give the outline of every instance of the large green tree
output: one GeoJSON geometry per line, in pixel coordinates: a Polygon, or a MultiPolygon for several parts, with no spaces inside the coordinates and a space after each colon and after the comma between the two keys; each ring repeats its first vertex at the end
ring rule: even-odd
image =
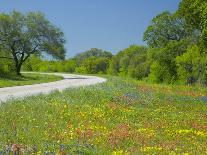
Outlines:
{"type": "Polygon", "coordinates": [[[10,57],[0,57],[3,59],[12,59],[15,65],[17,75],[21,75],[20,73],[22,65],[32,54],[41,55],[44,53],[48,54],[58,59],[64,59],[65,55],[64,45],[65,41],[63,32],[59,29],[51,24],[44,16],[44,15],[38,12],[31,12],[25,15],[19,12],[14,11],[9,14],[0,13],[0,47],[5,50],[10,57]]]}
{"type": "Polygon", "coordinates": [[[207,1],[205,0],[182,0],[179,5],[178,14],[184,18],[188,25],[190,25],[200,33],[200,38],[202,42],[206,47],[207,45],[207,1]]]}
{"type": "Polygon", "coordinates": [[[169,12],[164,12],[158,15],[153,18],[150,25],[144,33],[144,35],[143,39],[148,45],[148,46],[153,48],[166,46],[170,41],[179,41],[186,37],[190,35],[190,29],[186,27],[184,20],[179,16],[177,14],[173,14],[169,12]]]}

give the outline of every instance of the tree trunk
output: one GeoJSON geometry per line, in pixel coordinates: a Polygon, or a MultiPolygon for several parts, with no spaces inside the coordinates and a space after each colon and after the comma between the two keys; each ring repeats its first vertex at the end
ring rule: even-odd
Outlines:
{"type": "Polygon", "coordinates": [[[18,60],[19,59],[14,59],[15,65],[16,74],[17,76],[21,76],[21,72],[20,74],[21,69],[21,65],[18,60]]]}
{"type": "Polygon", "coordinates": [[[21,65],[17,65],[19,66],[16,66],[16,74],[19,76],[21,76],[21,72],[20,74],[21,69],[21,65]]]}
{"type": "Polygon", "coordinates": [[[21,76],[20,70],[21,71],[22,62],[19,61],[14,51],[14,49],[12,50],[13,52],[12,53],[14,62],[15,64],[16,75],[19,76],[21,76]]]}

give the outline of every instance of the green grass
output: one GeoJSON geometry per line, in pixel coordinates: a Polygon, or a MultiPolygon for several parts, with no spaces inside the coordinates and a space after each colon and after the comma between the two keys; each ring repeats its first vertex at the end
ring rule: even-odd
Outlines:
{"type": "Polygon", "coordinates": [[[9,76],[1,75],[0,78],[0,88],[4,87],[19,86],[24,85],[28,85],[42,83],[51,82],[55,81],[60,80],[63,78],[59,76],[50,75],[38,74],[33,74],[27,73],[29,74],[22,74],[22,76],[14,76],[16,75],[9,76]]]}
{"type": "Polygon", "coordinates": [[[13,149],[19,149],[26,154],[36,153],[39,154],[55,152],[61,154],[67,153],[76,154],[173,154],[207,154],[207,102],[206,98],[200,96],[207,96],[207,90],[202,88],[189,87],[185,86],[176,86],[154,85],[148,84],[131,79],[116,77],[108,77],[108,82],[90,87],[70,89],[62,92],[55,92],[49,95],[42,95],[35,97],[29,97],[23,100],[11,101],[5,103],[0,106],[0,149],[5,153],[13,144],[13,149]]]}

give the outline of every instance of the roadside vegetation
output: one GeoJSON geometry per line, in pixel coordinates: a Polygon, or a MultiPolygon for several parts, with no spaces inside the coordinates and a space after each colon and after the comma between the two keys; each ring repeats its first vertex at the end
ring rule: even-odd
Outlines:
{"type": "Polygon", "coordinates": [[[69,89],[62,92],[54,92],[48,95],[41,95],[18,100],[13,100],[0,104],[0,154],[55,154],[128,154],[207,154],[207,70],[207,2],[202,0],[181,0],[177,11],[172,13],[167,11],[163,12],[152,19],[143,36],[146,46],[132,45],[120,51],[114,55],[110,51],[94,48],[90,49],[71,58],[65,60],[64,39],[64,34],[54,26],[40,13],[30,13],[25,15],[15,11],[10,14],[0,14],[0,87],[53,81],[60,78],[46,75],[20,75],[20,69],[27,71],[56,72],[62,72],[88,74],[101,74],[109,80],[105,83],[89,87],[69,89]]]}
{"type": "Polygon", "coordinates": [[[207,46],[206,37],[207,33],[206,10],[207,3],[200,0],[182,0],[179,5],[178,10],[171,12],[165,11],[155,16],[150,23],[143,35],[143,39],[146,43],[146,46],[132,45],[124,49],[113,55],[114,51],[107,51],[95,48],[90,49],[71,58],[65,60],[64,42],[65,44],[64,34],[58,28],[54,26],[40,13],[31,12],[27,14],[23,14],[15,11],[9,14],[0,13],[0,74],[5,74],[8,72],[15,72],[20,75],[20,69],[28,71],[57,72],[62,72],[90,74],[106,74],[129,77],[153,83],[178,84],[182,84],[203,86],[207,86],[207,46]],[[50,60],[47,59],[49,56],[50,60]]]}
{"type": "Polygon", "coordinates": [[[146,42],[147,46],[132,45],[112,56],[109,51],[107,52],[103,50],[94,48],[77,55],[73,58],[67,59],[64,61],[46,61],[36,57],[31,57],[24,65],[24,70],[35,71],[64,72],[76,73],[101,74],[108,74],[120,76],[131,77],[140,80],[144,80],[152,83],[181,84],[207,86],[207,42],[206,44],[207,27],[205,18],[207,13],[206,9],[207,3],[200,0],[193,1],[191,0],[182,0],[179,5],[179,9],[173,13],[166,11],[159,14],[152,19],[143,36],[143,40],[146,42]]]}
{"type": "Polygon", "coordinates": [[[0,88],[7,87],[16,86],[27,85],[43,83],[51,82],[55,81],[60,80],[63,78],[59,76],[50,75],[38,74],[33,74],[27,73],[29,74],[22,74],[22,76],[18,76],[12,75],[13,76],[4,75],[0,75],[0,88]]]}
{"type": "Polygon", "coordinates": [[[152,85],[137,81],[130,78],[111,77],[107,76],[108,82],[101,84],[84,88],[69,89],[61,93],[55,92],[49,95],[43,95],[36,97],[29,97],[23,100],[11,101],[0,105],[0,151],[7,154],[12,149],[27,154],[36,153],[41,154],[52,153],[67,154],[65,153],[78,154],[173,154],[206,154],[207,148],[207,129],[206,125],[207,115],[206,113],[207,109],[207,90],[202,88],[183,86],[152,85]]]}

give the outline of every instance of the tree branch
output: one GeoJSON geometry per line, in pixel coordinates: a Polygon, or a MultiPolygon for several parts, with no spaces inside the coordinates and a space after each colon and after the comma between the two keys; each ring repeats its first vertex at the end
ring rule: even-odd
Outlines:
{"type": "Polygon", "coordinates": [[[27,60],[25,59],[27,59],[31,56],[30,55],[35,53],[37,48],[39,45],[36,45],[33,50],[29,53],[27,55],[23,60],[23,62],[27,60]]]}

